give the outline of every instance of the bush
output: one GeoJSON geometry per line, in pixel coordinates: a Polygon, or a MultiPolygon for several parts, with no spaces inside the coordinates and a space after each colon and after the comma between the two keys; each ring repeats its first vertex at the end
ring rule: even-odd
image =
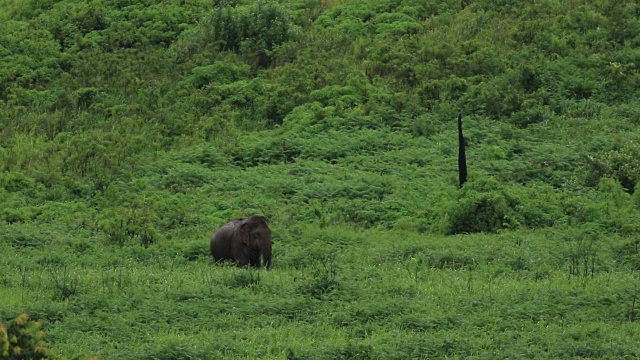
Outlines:
{"type": "Polygon", "coordinates": [[[31,320],[27,314],[22,314],[5,324],[0,324],[0,359],[63,359],[46,346],[45,336],[46,334],[42,329],[43,323],[31,320]]]}
{"type": "Polygon", "coordinates": [[[192,68],[192,75],[186,78],[184,83],[189,84],[197,88],[201,88],[211,83],[223,84],[227,84],[235,82],[245,78],[249,72],[249,67],[243,64],[237,65],[230,62],[218,61],[211,65],[192,68]]]}
{"type": "Polygon", "coordinates": [[[327,299],[331,297],[331,294],[341,289],[341,285],[337,275],[338,270],[336,264],[333,260],[327,260],[326,262],[316,266],[309,278],[299,285],[298,289],[301,293],[317,299],[327,299]]]}
{"type": "Polygon", "coordinates": [[[284,7],[276,2],[266,1],[259,1],[250,6],[232,6],[225,2],[218,4],[211,14],[202,21],[202,39],[197,39],[206,44],[213,44],[214,49],[218,51],[230,51],[242,54],[247,57],[250,63],[265,67],[271,63],[271,53],[276,47],[294,38],[294,24],[289,14],[284,7]]]}
{"type": "Polygon", "coordinates": [[[625,189],[630,193],[634,192],[636,184],[640,181],[640,143],[633,141],[628,141],[620,148],[603,153],[593,157],[588,156],[586,180],[588,186],[596,186],[603,177],[610,177],[620,182],[625,189]]]}
{"type": "Polygon", "coordinates": [[[2,233],[2,241],[16,249],[29,248],[43,248],[50,240],[50,236],[38,230],[37,226],[30,226],[19,224],[12,224],[8,225],[0,226],[0,230],[2,233]]]}
{"type": "Polygon", "coordinates": [[[447,234],[453,234],[487,232],[494,232],[504,228],[512,228],[518,225],[514,217],[514,207],[517,202],[516,199],[506,193],[499,185],[496,179],[491,178],[485,180],[469,182],[462,189],[458,200],[448,212],[449,220],[447,234]]]}
{"type": "Polygon", "coordinates": [[[21,173],[15,172],[8,172],[0,176],[0,187],[4,188],[8,192],[21,192],[31,196],[33,196],[36,185],[34,179],[28,177],[21,173]]]}
{"type": "Polygon", "coordinates": [[[140,359],[149,360],[180,360],[199,359],[208,358],[208,355],[204,349],[197,349],[193,346],[170,339],[151,349],[144,354],[135,355],[140,359]]]}

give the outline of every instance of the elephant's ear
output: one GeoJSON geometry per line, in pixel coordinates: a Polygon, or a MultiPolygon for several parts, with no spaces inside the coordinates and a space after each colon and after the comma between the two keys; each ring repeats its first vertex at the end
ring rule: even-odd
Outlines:
{"type": "Polygon", "coordinates": [[[243,219],[242,223],[239,225],[239,229],[241,237],[242,243],[247,244],[248,246],[250,239],[250,224],[245,220],[247,219],[243,219]]]}

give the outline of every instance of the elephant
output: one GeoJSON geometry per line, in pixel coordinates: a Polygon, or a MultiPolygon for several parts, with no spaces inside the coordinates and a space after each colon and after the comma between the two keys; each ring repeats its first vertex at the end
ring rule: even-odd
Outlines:
{"type": "Polygon", "coordinates": [[[259,216],[252,216],[254,217],[235,219],[220,227],[213,235],[210,244],[210,249],[211,255],[216,262],[227,260],[235,261],[239,267],[244,267],[249,265],[255,268],[261,268],[261,256],[262,258],[262,264],[268,271],[271,267],[272,255],[272,234],[265,217],[259,216]]]}

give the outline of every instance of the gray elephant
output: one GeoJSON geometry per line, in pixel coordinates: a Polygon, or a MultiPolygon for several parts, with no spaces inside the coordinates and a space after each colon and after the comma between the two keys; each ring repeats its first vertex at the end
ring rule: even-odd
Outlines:
{"type": "Polygon", "coordinates": [[[261,267],[261,256],[262,258],[262,264],[266,269],[270,269],[272,257],[272,238],[271,231],[264,217],[260,216],[253,216],[253,217],[237,219],[230,221],[217,230],[212,236],[210,244],[210,251],[212,256],[215,261],[231,260],[236,262],[239,266],[243,267],[249,265],[256,268],[261,267]]]}

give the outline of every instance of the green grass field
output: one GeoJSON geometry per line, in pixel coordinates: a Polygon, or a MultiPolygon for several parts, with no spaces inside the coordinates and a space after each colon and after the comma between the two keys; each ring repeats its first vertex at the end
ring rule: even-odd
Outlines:
{"type": "Polygon", "coordinates": [[[214,266],[208,258],[205,238],[184,239],[179,248],[172,241],[151,246],[109,246],[97,240],[62,239],[43,245],[22,247],[18,251],[5,244],[1,265],[3,314],[26,312],[47,324],[48,339],[59,352],[73,357],[91,353],[104,358],[134,359],[293,358],[567,358],[632,358],[638,356],[637,298],[639,283],[630,259],[638,256],[637,245],[615,235],[575,236],[571,233],[552,230],[481,235],[436,236],[400,231],[356,230],[343,227],[305,225],[283,228],[274,225],[276,262],[272,271],[240,269],[233,266],[214,266]]]}

